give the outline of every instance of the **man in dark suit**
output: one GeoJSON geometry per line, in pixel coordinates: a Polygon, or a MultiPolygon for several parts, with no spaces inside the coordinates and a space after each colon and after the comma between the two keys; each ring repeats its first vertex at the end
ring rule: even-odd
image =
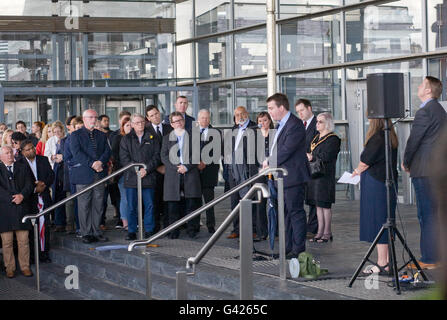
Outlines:
{"type": "Polygon", "coordinates": [[[304,193],[305,183],[310,180],[310,171],[305,148],[305,142],[306,136],[303,122],[300,120],[289,111],[289,103],[287,98],[284,94],[276,93],[267,99],[268,111],[273,120],[278,122],[274,139],[269,158],[263,162],[263,167],[279,167],[287,169],[288,175],[284,177],[285,226],[286,238],[286,250],[287,258],[296,258],[300,253],[305,251],[306,229],[306,214],[303,207],[304,201],[304,193]]]}
{"type": "MultiPolygon", "coordinates": [[[[47,157],[38,155],[36,155],[36,150],[32,141],[28,139],[22,142],[21,147],[23,157],[19,162],[23,163],[29,170],[35,186],[33,197],[32,206],[39,211],[46,209],[52,205],[52,200],[50,192],[50,188],[53,183],[55,178],[55,174],[52,169],[47,157]]],[[[44,217],[44,221],[43,225],[39,225],[40,228],[44,227],[44,235],[45,239],[44,244],[43,250],[40,242],[39,245],[39,260],[42,262],[51,262],[49,257],[50,243],[50,236],[48,219],[44,217]]],[[[34,255],[33,246],[34,248],[34,237],[30,234],[31,261],[33,261],[34,255]]]]}
{"type": "MultiPolygon", "coordinates": [[[[256,132],[254,129],[258,128],[257,124],[249,119],[249,114],[245,107],[240,106],[235,109],[234,115],[236,124],[233,126],[231,140],[232,152],[231,163],[228,167],[229,184],[230,189],[240,184],[249,178],[257,174],[259,170],[258,164],[256,161],[256,132]]],[[[249,185],[231,196],[231,209],[233,210],[250,189],[249,185]]],[[[227,238],[232,239],[239,237],[239,218],[237,215],[233,221],[233,229],[231,233],[227,238]]],[[[255,234],[256,226],[256,208],[253,208],[252,212],[253,216],[253,231],[255,234]]],[[[225,136],[225,143],[229,137],[225,136]]]]}
{"type": "MultiPolygon", "coordinates": [[[[190,116],[186,113],[186,111],[188,107],[188,99],[184,96],[178,96],[176,100],[175,107],[175,111],[181,113],[183,116],[185,120],[185,130],[190,131],[191,131],[192,127],[192,122],[195,121],[195,118],[190,116]]],[[[164,119],[164,124],[170,124],[169,115],[166,115],[164,119]]]]}
{"type": "Polygon", "coordinates": [[[419,263],[422,268],[434,268],[438,262],[436,234],[436,206],[433,200],[433,194],[430,189],[429,180],[429,165],[433,148],[436,144],[441,131],[445,127],[447,120],[446,112],[438,101],[442,93],[442,84],[439,79],[427,76],[418,88],[418,96],[422,102],[420,109],[416,112],[411,132],[407,142],[402,165],[402,169],[410,173],[415,192],[417,205],[418,216],[421,228],[420,245],[422,258],[419,263]]]}
{"type": "MultiPolygon", "coordinates": [[[[311,103],[308,99],[298,99],[295,104],[296,113],[303,122],[306,132],[306,153],[310,149],[310,145],[313,139],[318,133],[316,127],[316,118],[313,113],[311,103]]],[[[307,227],[308,237],[313,238],[317,232],[318,228],[318,221],[316,213],[316,207],[313,205],[309,205],[309,211],[307,223],[307,227]]],[[[307,191],[307,184],[306,186],[306,193],[307,191]]]]}
{"type": "MultiPolygon", "coordinates": [[[[164,174],[165,167],[162,163],[157,169],[156,173],[156,177],[157,181],[155,189],[154,214],[155,225],[154,232],[158,232],[162,227],[164,228],[168,226],[169,222],[168,215],[166,210],[166,206],[164,205],[163,196],[164,174]]],[[[169,135],[172,130],[172,126],[161,122],[161,113],[155,105],[150,105],[146,107],[146,127],[152,135],[158,139],[161,147],[164,135],[169,135]]]]}
{"type": "MultiPolygon", "coordinates": [[[[200,132],[200,158],[201,160],[198,166],[200,174],[202,196],[205,204],[213,200],[214,198],[214,189],[218,182],[219,162],[213,162],[213,158],[214,154],[202,154],[203,150],[208,144],[212,143],[216,136],[211,134],[217,132],[220,140],[220,132],[212,127],[210,124],[210,112],[204,108],[198,112],[198,120],[200,132]]],[[[215,232],[215,219],[214,208],[211,208],[206,211],[206,223],[209,233],[212,234],[215,232]]]]}
{"type": "MultiPolygon", "coordinates": [[[[185,121],[182,114],[178,112],[173,112],[170,116],[170,123],[174,130],[170,134],[163,137],[161,155],[161,159],[165,167],[164,192],[164,199],[167,203],[170,224],[199,208],[201,204],[201,189],[198,165],[192,162],[192,140],[191,133],[184,129],[185,121]],[[183,197],[185,204],[185,210],[181,213],[180,204],[183,197]]],[[[187,232],[190,238],[195,238],[200,230],[200,217],[196,217],[188,222],[187,227],[187,232]]],[[[179,237],[179,229],[170,233],[170,238],[175,239],[179,237]]]]}
{"type": "MultiPolygon", "coordinates": [[[[97,117],[96,111],[92,109],[87,109],[83,114],[84,127],[72,133],[70,137],[70,151],[72,155],[72,167],[71,171],[70,182],[76,185],[76,191],[78,192],[84,189],[89,185],[103,178],[107,175],[107,164],[111,155],[111,151],[106,134],[94,128],[97,117]]],[[[102,211],[105,185],[102,184],[78,197],[78,214],[80,225],[80,229],[84,243],[89,243],[97,241],[109,241],[103,235],[100,226],[102,211]]]]}
{"type": "Polygon", "coordinates": [[[0,216],[0,234],[2,241],[3,257],[6,270],[6,276],[12,279],[15,275],[16,266],[13,245],[14,232],[15,233],[18,245],[18,258],[21,271],[23,275],[29,277],[33,275],[30,268],[29,231],[31,228],[31,224],[29,220],[24,224],[21,219],[26,215],[37,213],[37,208],[32,208],[32,199],[34,187],[32,179],[27,168],[22,163],[14,162],[14,155],[11,146],[4,146],[0,148],[0,216]]]}

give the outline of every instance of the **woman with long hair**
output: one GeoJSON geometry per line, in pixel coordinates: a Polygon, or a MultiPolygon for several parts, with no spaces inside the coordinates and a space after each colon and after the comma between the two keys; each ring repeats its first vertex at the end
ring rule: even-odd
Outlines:
{"type": "Polygon", "coordinates": [[[45,124],[41,121],[37,121],[33,122],[31,130],[32,130],[32,132],[30,136],[34,136],[37,140],[40,140],[42,135],[42,132],[44,128],[45,124]]]}
{"type": "Polygon", "coordinates": [[[39,155],[43,156],[44,155],[45,147],[46,143],[50,137],[52,130],[51,128],[51,124],[46,124],[48,125],[45,125],[42,131],[41,137],[36,147],[36,154],[39,155]]]}
{"type": "MultiPolygon", "coordinates": [[[[260,204],[256,206],[256,218],[254,222],[256,229],[256,237],[254,241],[266,240],[268,236],[268,231],[267,206],[267,199],[263,198],[260,204]]],[[[266,158],[269,156],[269,130],[274,128],[273,122],[268,112],[262,111],[257,116],[256,121],[264,139],[264,154],[266,158]]],[[[262,177],[259,182],[263,183],[267,183],[267,177],[262,177]]],[[[262,164],[262,160],[260,163],[262,164]]]]}
{"type": "Polygon", "coordinates": [[[11,137],[14,132],[12,129],[6,129],[8,130],[4,131],[2,138],[2,146],[3,146],[7,145],[12,146],[12,139],[11,137]]]}
{"type": "MultiPolygon", "coordinates": [[[[119,152],[120,150],[120,145],[122,137],[129,133],[132,129],[130,119],[130,117],[124,117],[121,122],[120,133],[115,136],[112,142],[112,157],[113,171],[116,171],[121,168],[119,152]]],[[[118,222],[116,228],[122,228],[127,231],[128,227],[128,219],[127,215],[128,211],[128,206],[125,188],[124,187],[124,175],[121,175],[115,178],[118,182],[118,187],[120,191],[120,206],[119,210],[120,214],[121,222],[122,223],[118,222]]]]}
{"type": "MultiPolygon", "coordinates": [[[[386,188],[385,135],[384,131],[385,123],[385,119],[370,119],[364,149],[361,155],[360,161],[352,176],[361,175],[360,194],[360,240],[372,243],[378,234],[382,226],[387,221],[387,205],[386,188]]],[[[388,231],[386,230],[381,237],[377,245],[377,250],[378,254],[377,263],[367,266],[363,272],[367,274],[373,273],[388,274],[389,270],[388,237],[388,231]]],[[[392,180],[394,183],[390,191],[391,201],[391,215],[394,216],[396,207],[397,195],[397,157],[398,139],[390,119],[387,119],[390,130],[392,169],[392,180]]]]}

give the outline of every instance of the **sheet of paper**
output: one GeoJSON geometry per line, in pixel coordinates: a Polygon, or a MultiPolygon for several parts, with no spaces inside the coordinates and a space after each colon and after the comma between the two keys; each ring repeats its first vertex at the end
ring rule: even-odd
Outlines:
{"type": "Polygon", "coordinates": [[[351,177],[352,173],[346,172],[344,172],[344,173],[338,181],[338,183],[342,183],[349,184],[357,185],[360,181],[360,176],[358,175],[354,177],[351,177]]]}

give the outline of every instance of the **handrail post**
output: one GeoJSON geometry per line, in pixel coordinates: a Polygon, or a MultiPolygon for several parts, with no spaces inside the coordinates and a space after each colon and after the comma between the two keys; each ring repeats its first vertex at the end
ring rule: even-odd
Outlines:
{"type": "Polygon", "coordinates": [[[137,187],[138,207],[138,226],[139,224],[138,233],[138,240],[143,240],[144,236],[143,235],[144,228],[143,223],[143,218],[142,191],[142,181],[141,177],[140,168],[138,167],[133,168],[135,169],[137,177],[137,187]]]}
{"type": "Polygon", "coordinates": [[[285,215],[284,206],[284,182],[282,177],[277,179],[278,187],[278,218],[279,252],[280,274],[280,280],[286,280],[286,265],[285,230],[285,218],[284,213],[285,215]]]}
{"type": "Polygon", "coordinates": [[[176,300],[186,300],[187,298],[187,293],[186,289],[187,285],[187,275],[185,271],[177,271],[176,274],[176,300]]]}
{"type": "Polygon", "coordinates": [[[252,215],[252,202],[251,198],[246,200],[240,200],[240,207],[239,219],[240,229],[240,300],[253,300],[253,238],[252,215]]]}
{"type": "Polygon", "coordinates": [[[145,254],[146,270],[146,295],[148,300],[151,300],[152,298],[152,279],[151,275],[150,256],[150,252],[146,250],[144,254],[145,254]]]}
{"type": "Polygon", "coordinates": [[[40,269],[39,262],[40,264],[39,257],[39,220],[37,219],[32,219],[31,221],[33,225],[34,231],[34,259],[35,261],[36,275],[37,291],[40,292],[40,269]]]}

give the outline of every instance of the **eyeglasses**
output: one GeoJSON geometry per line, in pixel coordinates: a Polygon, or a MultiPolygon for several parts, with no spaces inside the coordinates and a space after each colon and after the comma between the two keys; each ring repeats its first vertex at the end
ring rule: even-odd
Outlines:
{"type": "Polygon", "coordinates": [[[180,120],[172,121],[171,124],[173,124],[179,123],[185,120],[183,119],[178,119],[180,120]]]}
{"type": "Polygon", "coordinates": [[[138,125],[145,124],[145,121],[140,121],[136,122],[131,122],[134,124],[138,125]]]}

